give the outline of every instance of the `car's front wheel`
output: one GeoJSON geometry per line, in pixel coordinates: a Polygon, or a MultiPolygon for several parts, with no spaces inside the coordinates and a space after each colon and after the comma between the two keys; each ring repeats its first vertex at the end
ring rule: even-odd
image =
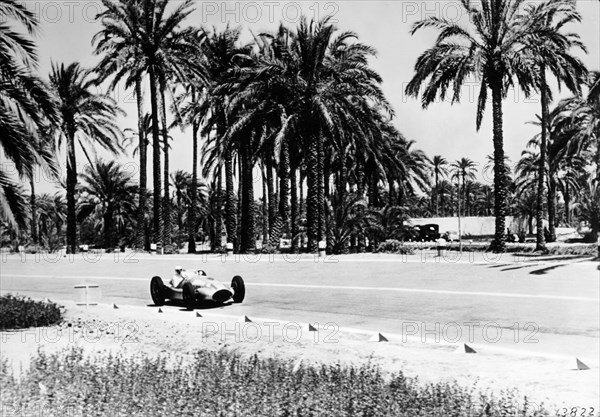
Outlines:
{"type": "Polygon", "coordinates": [[[165,293],[164,288],[165,288],[164,284],[162,280],[159,276],[154,276],[151,280],[150,288],[151,296],[153,302],[155,306],[160,306],[164,305],[165,301],[165,293]]]}
{"type": "Polygon", "coordinates": [[[243,279],[239,276],[234,276],[232,280],[231,287],[234,291],[233,299],[235,303],[240,303],[244,300],[245,296],[245,285],[243,279]]]}
{"type": "Polygon", "coordinates": [[[195,303],[194,288],[191,282],[186,282],[183,287],[183,300],[185,305],[188,310],[193,310],[195,303]]]}

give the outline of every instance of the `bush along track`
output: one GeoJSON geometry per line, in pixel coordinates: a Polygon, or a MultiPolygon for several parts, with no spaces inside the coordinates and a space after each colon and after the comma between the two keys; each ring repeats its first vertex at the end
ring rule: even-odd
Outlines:
{"type": "Polygon", "coordinates": [[[36,301],[29,298],[20,297],[9,295],[0,297],[0,330],[24,329],[24,328],[48,326],[59,323],[61,319],[61,314],[59,306],[53,302],[36,301]]]}
{"type": "Polygon", "coordinates": [[[89,357],[80,349],[73,349],[49,355],[39,351],[32,359],[31,366],[18,380],[12,376],[6,363],[0,363],[1,397],[5,407],[19,413],[42,411],[49,415],[67,410],[71,415],[100,416],[108,415],[147,416],[151,415],[170,416],[192,415],[199,416],[412,416],[478,416],[507,415],[530,416],[547,415],[540,405],[530,404],[515,392],[502,392],[498,397],[478,392],[475,385],[467,388],[453,383],[421,384],[400,374],[385,376],[380,369],[369,364],[358,367],[336,365],[304,366],[277,359],[262,359],[256,356],[247,358],[230,351],[199,351],[190,362],[168,360],[165,356],[151,357],[145,355],[127,356],[107,354],[89,357]]]}

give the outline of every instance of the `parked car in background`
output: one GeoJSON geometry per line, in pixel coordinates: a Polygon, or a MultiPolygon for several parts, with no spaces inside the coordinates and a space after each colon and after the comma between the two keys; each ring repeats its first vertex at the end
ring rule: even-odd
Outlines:
{"type": "Polygon", "coordinates": [[[439,225],[435,224],[428,224],[424,225],[415,226],[419,229],[419,239],[417,240],[428,242],[434,241],[438,240],[441,236],[439,232],[439,225]]]}

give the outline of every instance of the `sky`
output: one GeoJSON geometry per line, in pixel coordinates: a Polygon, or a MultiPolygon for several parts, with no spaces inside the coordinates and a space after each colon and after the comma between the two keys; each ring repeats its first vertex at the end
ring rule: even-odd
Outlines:
{"type": "MultiPolygon", "coordinates": [[[[491,102],[489,104],[479,133],[475,127],[476,101],[478,86],[476,79],[466,85],[460,103],[438,102],[423,110],[419,98],[407,97],[403,91],[413,75],[414,65],[419,55],[432,46],[436,37],[436,30],[422,30],[411,36],[409,32],[412,25],[418,20],[432,16],[444,17],[450,20],[464,22],[466,17],[462,15],[458,0],[434,0],[412,1],[405,0],[295,1],[246,1],[242,2],[226,1],[198,1],[194,3],[196,12],[185,22],[190,25],[223,28],[228,24],[243,28],[243,39],[250,41],[252,34],[274,31],[281,22],[290,27],[296,26],[302,14],[317,20],[329,15],[340,31],[354,30],[361,42],[374,47],[379,53],[369,64],[383,77],[383,91],[395,110],[394,124],[408,139],[416,141],[415,147],[424,150],[430,158],[439,153],[451,162],[465,156],[477,162],[481,168],[486,164],[486,156],[493,152],[491,102]]],[[[70,63],[78,60],[84,67],[92,67],[100,58],[93,55],[92,38],[102,27],[95,17],[102,8],[101,2],[96,0],[72,1],[28,0],[24,3],[37,14],[42,28],[36,39],[40,56],[39,73],[46,78],[52,63],[70,63]]],[[[504,102],[504,133],[505,151],[513,163],[517,162],[529,139],[537,133],[537,128],[527,122],[532,121],[540,111],[539,95],[527,98],[519,90],[510,92],[504,102]]],[[[577,6],[583,18],[580,24],[571,26],[570,30],[579,33],[588,50],[588,54],[578,53],[590,70],[600,70],[600,3],[596,0],[577,0],[577,6]]],[[[192,172],[191,132],[174,129],[171,133],[174,139],[170,156],[171,171],[181,169],[192,172]]],[[[136,106],[133,91],[125,91],[122,87],[112,94],[127,115],[119,120],[121,128],[136,128],[136,106]]],[[[554,88],[555,102],[569,95],[568,91],[559,92],[554,88]]],[[[41,191],[50,191],[51,186],[42,178],[41,191]]],[[[128,166],[134,176],[137,165],[131,162],[128,166]]],[[[480,181],[492,181],[480,174],[480,181]]],[[[83,167],[83,154],[77,157],[83,167]]],[[[121,156],[123,162],[134,161],[121,156]]],[[[108,157],[105,153],[99,152],[99,157],[108,157]]]]}

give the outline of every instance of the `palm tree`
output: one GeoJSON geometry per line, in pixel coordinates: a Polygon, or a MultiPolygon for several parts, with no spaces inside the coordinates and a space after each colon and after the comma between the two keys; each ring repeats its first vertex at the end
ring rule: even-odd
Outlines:
{"type": "MultiPolygon", "coordinates": [[[[574,97],[563,100],[558,104],[557,109],[556,123],[563,132],[560,136],[566,143],[559,144],[571,154],[580,154],[588,150],[595,153],[594,159],[596,171],[594,180],[596,185],[600,183],[600,71],[592,71],[587,80],[588,92],[584,97],[574,97]]],[[[593,240],[597,240],[600,227],[598,216],[588,216],[589,220],[597,223],[592,223],[593,240]]]]}
{"type": "MultiPolygon", "coordinates": [[[[185,79],[181,63],[194,53],[194,45],[183,41],[188,39],[188,30],[179,28],[182,22],[193,12],[191,0],[186,0],[178,4],[170,13],[166,14],[167,7],[175,2],[168,0],[136,0],[130,3],[123,0],[102,0],[108,10],[104,16],[105,29],[101,34],[109,38],[99,52],[108,52],[118,59],[113,63],[108,57],[109,65],[115,65],[121,75],[129,74],[129,78],[141,83],[142,71],[148,74],[150,86],[150,95],[152,122],[153,154],[153,186],[154,190],[153,217],[154,226],[153,237],[155,242],[162,242],[165,237],[168,244],[170,238],[170,207],[167,201],[169,196],[168,135],[165,108],[166,104],[165,93],[170,78],[175,77],[180,80],[185,79]],[[161,202],[162,196],[160,148],[161,136],[165,155],[165,164],[162,172],[165,183],[165,199],[161,202]],[[163,221],[166,222],[166,236],[163,232],[163,221]],[[167,211],[163,220],[163,208],[167,211]],[[159,116],[163,125],[159,126],[159,116]]],[[[142,113],[138,105],[138,122],[141,123],[142,113]]],[[[140,98],[142,88],[135,93],[140,98]]]]}
{"type": "Polygon", "coordinates": [[[374,112],[370,111],[369,100],[379,106],[391,116],[393,113],[379,87],[381,79],[377,73],[367,66],[368,57],[375,54],[375,49],[353,40],[357,36],[351,32],[343,32],[334,37],[335,27],[327,17],[319,22],[312,22],[302,19],[296,32],[292,48],[294,52],[293,58],[282,69],[288,78],[287,90],[296,92],[292,95],[288,94],[292,99],[285,108],[288,117],[294,115],[299,134],[305,150],[307,178],[307,230],[309,251],[317,250],[317,242],[325,237],[324,198],[324,186],[325,138],[336,138],[337,126],[366,126],[363,131],[375,129],[373,125],[367,125],[374,112]],[[357,121],[350,125],[349,120],[357,121]]]}
{"type": "Polygon", "coordinates": [[[600,220],[600,184],[590,175],[581,175],[580,180],[583,191],[580,201],[575,205],[575,209],[578,213],[581,219],[586,220],[591,226],[591,233],[588,239],[589,242],[597,242],[599,232],[600,220]]]}
{"type": "Polygon", "coordinates": [[[114,100],[109,95],[96,93],[94,87],[97,83],[96,79],[92,78],[90,72],[86,71],[77,63],[73,63],[68,66],[53,64],[50,79],[50,83],[57,98],[61,121],[55,130],[59,145],[65,143],[67,159],[67,249],[68,253],[75,253],[77,244],[77,233],[75,197],[77,181],[76,143],[79,143],[90,164],[92,164],[84,144],[97,144],[114,153],[119,152],[122,133],[116,123],[116,117],[122,113],[114,100]]]}
{"type": "Polygon", "coordinates": [[[456,161],[451,164],[452,170],[452,178],[456,178],[458,180],[459,192],[459,196],[458,200],[459,204],[459,217],[461,213],[460,208],[461,204],[461,199],[466,196],[465,190],[467,181],[474,181],[476,172],[477,172],[476,168],[477,164],[469,158],[464,157],[456,161]]]}
{"type": "Polygon", "coordinates": [[[417,97],[420,93],[421,86],[426,86],[421,96],[424,109],[439,97],[443,100],[452,88],[452,103],[459,102],[462,87],[467,79],[474,77],[480,80],[481,84],[478,99],[476,127],[479,131],[484,113],[489,89],[492,94],[493,122],[494,167],[495,215],[495,236],[491,248],[496,252],[503,252],[505,248],[506,182],[504,164],[502,104],[515,77],[527,96],[538,82],[535,67],[526,53],[522,51],[527,28],[520,24],[519,11],[526,0],[485,0],[476,3],[466,0],[460,3],[468,18],[469,26],[462,26],[443,18],[431,17],[417,22],[411,30],[412,34],[423,28],[437,28],[440,33],[433,47],[422,54],[415,65],[415,75],[406,88],[406,94],[417,97]]]}
{"type": "Polygon", "coordinates": [[[191,183],[191,175],[187,172],[179,170],[171,174],[171,184],[174,190],[173,193],[173,197],[176,202],[177,214],[177,224],[178,228],[177,233],[177,242],[178,248],[180,248],[182,235],[184,229],[183,224],[183,218],[187,207],[188,211],[188,217],[190,213],[195,211],[194,207],[191,203],[189,194],[189,190],[191,183]]]}
{"type": "Polygon", "coordinates": [[[64,235],[62,226],[66,216],[66,206],[64,198],[60,192],[57,192],[53,195],[45,193],[38,196],[38,204],[37,217],[33,218],[38,224],[39,238],[42,245],[52,252],[64,243],[64,235]]]}
{"type": "MultiPolygon", "coordinates": [[[[237,58],[250,52],[247,47],[237,45],[242,31],[238,28],[231,28],[227,26],[223,31],[219,32],[215,29],[211,34],[205,33],[206,38],[202,49],[207,59],[207,75],[208,91],[205,96],[206,100],[199,103],[199,107],[197,111],[198,117],[206,117],[207,121],[203,131],[208,137],[205,147],[205,151],[210,148],[213,154],[210,158],[212,162],[206,169],[217,169],[217,176],[221,176],[221,166],[225,167],[225,223],[227,235],[227,242],[236,245],[237,220],[235,199],[233,170],[234,150],[233,144],[226,140],[225,134],[232,123],[228,118],[227,105],[231,91],[227,84],[229,80],[237,58]],[[213,128],[215,134],[211,135],[213,128]]],[[[217,198],[220,198],[220,187],[217,187],[217,198]]],[[[217,218],[217,228],[220,229],[220,219],[217,218]]]]}
{"type": "MultiPolygon", "coordinates": [[[[578,47],[585,52],[585,48],[581,42],[578,34],[561,32],[566,24],[581,21],[581,17],[577,11],[575,1],[563,0],[551,0],[541,3],[528,5],[520,23],[525,27],[528,34],[524,40],[527,50],[539,71],[542,113],[541,125],[540,159],[537,183],[537,213],[536,217],[537,229],[536,250],[544,251],[546,249],[542,223],[546,164],[550,118],[549,111],[549,104],[552,99],[552,95],[548,85],[546,71],[551,72],[558,81],[559,87],[563,83],[575,94],[579,94],[587,71],[582,61],[570,53],[573,48],[578,47]]],[[[549,227],[554,230],[553,220],[549,227]]]]}
{"type": "MultiPolygon", "coordinates": [[[[182,127],[188,126],[192,126],[192,177],[189,191],[190,205],[195,208],[198,203],[198,144],[200,129],[204,123],[206,115],[202,106],[207,102],[205,95],[207,91],[206,64],[206,58],[201,50],[202,46],[206,39],[206,32],[201,30],[187,32],[187,35],[189,44],[195,44],[201,53],[185,57],[189,60],[195,60],[194,66],[183,66],[183,70],[188,74],[186,82],[183,83],[184,91],[173,103],[174,111],[177,118],[176,123],[182,127]],[[196,68],[202,68],[202,75],[192,70],[196,68]]],[[[196,240],[197,222],[196,210],[191,210],[189,214],[188,225],[188,253],[196,253],[196,249],[195,244],[196,240]]]]}
{"type": "MultiPolygon", "coordinates": [[[[0,3],[0,15],[4,17],[3,22],[0,26],[0,146],[3,155],[12,165],[20,178],[27,178],[33,186],[34,166],[43,165],[51,168],[50,172],[56,174],[56,167],[54,163],[54,154],[48,147],[48,138],[45,134],[47,125],[58,121],[55,103],[44,82],[32,73],[38,66],[37,52],[34,42],[29,38],[37,31],[39,24],[34,14],[20,2],[8,0],[0,3]],[[15,28],[15,23],[24,27],[25,35],[15,28]]],[[[4,165],[0,166],[0,218],[16,229],[25,227],[27,213],[22,191],[4,165]]],[[[35,213],[35,190],[31,190],[31,207],[35,213]]]]}
{"type": "Polygon", "coordinates": [[[435,196],[436,212],[436,216],[439,217],[439,197],[438,193],[439,185],[439,181],[440,177],[444,177],[448,175],[448,171],[447,167],[449,162],[443,157],[439,155],[435,155],[432,160],[432,166],[434,175],[435,183],[435,196]]]}
{"type": "Polygon", "coordinates": [[[79,205],[78,219],[82,221],[96,211],[102,220],[101,224],[104,238],[103,243],[105,249],[113,249],[116,243],[115,236],[121,236],[127,225],[132,223],[135,212],[135,201],[133,197],[138,189],[130,180],[128,172],[114,160],[107,162],[100,160],[91,165],[86,165],[84,173],[79,175],[82,181],[79,191],[82,195],[86,196],[79,205]],[[119,233],[115,233],[114,228],[115,221],[117,225],[119,233]]]}
{"type": "Polygon", "coordinates": [[[98,16],[104,28],[94,36],[92,43],[96,45],[94,53],[103,57],[96,67],[100,81],[113,77],[108,89],[113,91],[120,81],[124,78],[126,89],[134,85],[137,105],[138,127],[137,133],[138,143],[140,173],[138,191],[138,206],[136,218],[139,225],[136,229],[135,248],[143,249],[147,240],[145,223],[145,215],[147,207],[147,142],[148,130],[145,126],[152,126],[147,119],[152,116],[147,115],[144,110],[144,97],[143,80],[146,69],[146,63],[138,35],[143,26],[143,13],[144,9],[141,0],[128,1],[108,0],[102,0],[106,10],[98,16]]]}
{"type": "Polygon", "coordinates": [[[339,200],[340,196],[336,194],[326,201],[326,216],[327,228],[329,232],[328,239],[328,250],[335,254],[347,253],[349,244],[352,237],[360,231],[367,229],[369,225],[377,222],[368,211],[366,201],[359,196],[354,194],[344,195],[344,201],[339,200]]]}

